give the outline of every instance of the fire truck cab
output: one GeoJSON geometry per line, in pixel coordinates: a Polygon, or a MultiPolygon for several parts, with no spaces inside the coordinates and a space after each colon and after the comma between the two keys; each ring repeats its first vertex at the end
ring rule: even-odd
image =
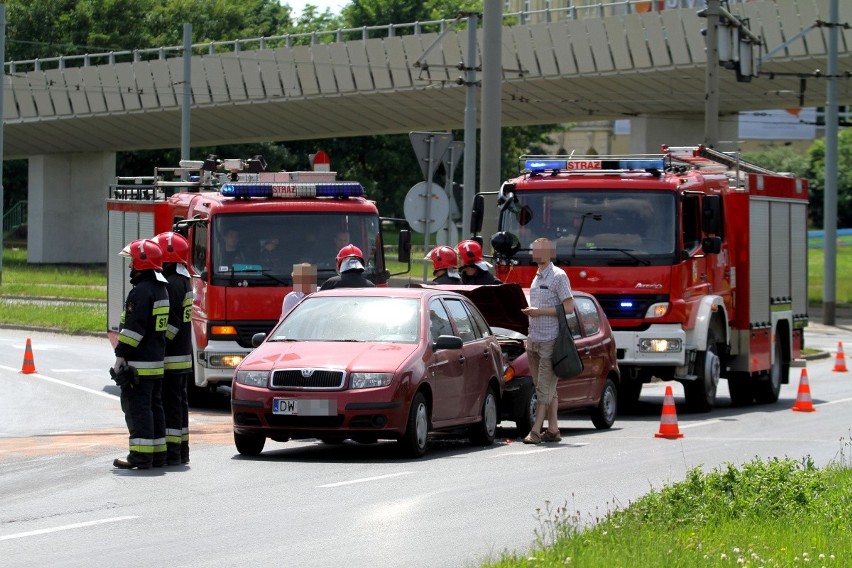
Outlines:
{"type": "MultiPolygon", "coordinates": [[[[130,241],[173,230],[183,233],[190,243],[190,270],[195,298],[192,307],[195,386],[199,389],[231,384],[234,369],[252,349],[252,336],[260,332],[269,332],[281,316],[283,298],[292,288],[292,270],[295,263],[310,263],[317,268],[318,286],[336,274],[336,255],[345,244],[357,245],[365,255],[365,276],[378,285],[386,285],[390,275],[385,265],[380,218],[375,203],[367,198],[360,182],[337,181],[335,171],[266,172],[262,157],[245,160],[219,160],[210,155],[207,160],[182,162],[179,168],[157,168],[152,177],[119,177],[108,191],[108,332],[114,342],[129,287],[128,265],[117,253],[130,241]]],[[[400,232],[400,261],[408,262],[407,231],[400,232]]]]}
{"type": "Polygon", "coordinates": [[[544,236],[556,244],[557,258],[553,261],[567,272],[573,288],[594,294],[605,311],[614,333],[622,379],[618,402],[629,407],[638,400],[643,384],[655,379],[682,381],[688,407],[694,411],[709,411],[715,404],[718,381],[726,378],[732,402],[737,405],[776,402],[782,383],[788,383],[790,363],[799,357],[807,318],[807,182],[740,161],[738,157],[700,147],[663,147],[663,154],[634,156],[521,156],[521,175],[502,184],[498,197],[500,231],[491,239],[499,279],[529,287],[537,270],[530,253],[533,240],[544,236]]]}

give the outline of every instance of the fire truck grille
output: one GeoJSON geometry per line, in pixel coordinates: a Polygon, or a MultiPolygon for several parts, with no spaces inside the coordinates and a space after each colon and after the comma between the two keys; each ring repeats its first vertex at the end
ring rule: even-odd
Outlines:
{"type": "Polygon", "coordinates": [[[333,370],[293,369],[273,371],[271,386],[273,388],[286,388],[310,390],[338,390],[344,387],[345,371],[333,370]]]}
{"type": "Polygon", "coordinates": [[[650,306],[657,303],[669,302],[669,295],[649,295],[637,296],[597,294],[595,296],[602,308],[608,319],[612,320],[627,319],[640,319],[644,318],[650,306]]]}

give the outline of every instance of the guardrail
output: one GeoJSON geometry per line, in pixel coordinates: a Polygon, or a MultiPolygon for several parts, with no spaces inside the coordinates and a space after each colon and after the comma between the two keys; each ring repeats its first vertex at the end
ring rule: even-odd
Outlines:
{"type": "Polygon", "coordinates": [[[21,225],[25,224],[27,221],[27,201],[23,200],[16,203],[7,211],[3,214],[2,230],[4,234],[21,225]]]}
{"type": "MultiPolygon", "coordinates": [[[[371,39],[404,35],[419,35],[425,33],[442,33],[450,25],[462,18],[461,14],[457,18],[398,24],[337,29],[193,44],[191,48],[194,54],[206,54],[237,53],[246,49],[263,49],[371,39]]],[[[525,24],[533,22],[549,22],[562,19],[576,19],[657,11],[665,5],[658,0],[617,0],[579,6],[568,0],[568,6],[552,8],[550,0],[545,0],[545,9],[514,12],[502,14],[504,25],[525,24]]],[[[180,56],[183,52],[183,45],[176,46],[92,53],[6,62],[6,69],[9,74],[50,69],[64,69],[68,67],[84,67],[103,64],[113,65],[120,62],[134,62],[180,56]]]]}

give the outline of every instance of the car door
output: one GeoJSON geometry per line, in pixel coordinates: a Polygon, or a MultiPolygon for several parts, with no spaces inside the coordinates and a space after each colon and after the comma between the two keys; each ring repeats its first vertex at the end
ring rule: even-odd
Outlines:
{"type": "MultiPolygon", "coordinates": [[[[428,380],[432,388],[432,422],[437,426],[442,422],[453,420],[461,414],[465,365],[465,359],[463,350],[446,349],[434,351],[430,349],[430,359],[427,363],[428,380]]],[[[436,298],[429,302],[429,319],[431,342],[432,346],[440,335],[455,335],[448,312],[441,301],[436,298]]]]}
{"type": "Polygon", "coordinates": [[[582,374],[582,387],[578,393],[582,402],[587,402],[595,398],[600,392],[603,387],[607,372],[605,367],[607,343],[609,340],[602,331],[601,316],[597,306],[592,299],[578,296],[575,300],[575,308],[582,337],[577,340],[577,348],[584,365],[584,370],[582,374]]]}
{"type": "Polygon", "coordinates": [[[486,385],[493,373],[494,365],[494,354],[491,349],[491,342],[488,336],[484,335],[473,319],[464,299],[460,298],[445,298],[445,304],[458,335],[463,340],[464,372],[461,388],[462,398],[459,418],[479,417],[481,404],[484,396],[486,385]]]}

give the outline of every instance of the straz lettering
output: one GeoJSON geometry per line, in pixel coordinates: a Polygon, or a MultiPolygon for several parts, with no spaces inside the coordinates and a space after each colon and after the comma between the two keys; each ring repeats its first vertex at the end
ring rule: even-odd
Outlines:
{"type": "Polygon", "coordinates": [[[601,170],[601,160],[573,160],[567,162],[568,170],[601,170]]]}

